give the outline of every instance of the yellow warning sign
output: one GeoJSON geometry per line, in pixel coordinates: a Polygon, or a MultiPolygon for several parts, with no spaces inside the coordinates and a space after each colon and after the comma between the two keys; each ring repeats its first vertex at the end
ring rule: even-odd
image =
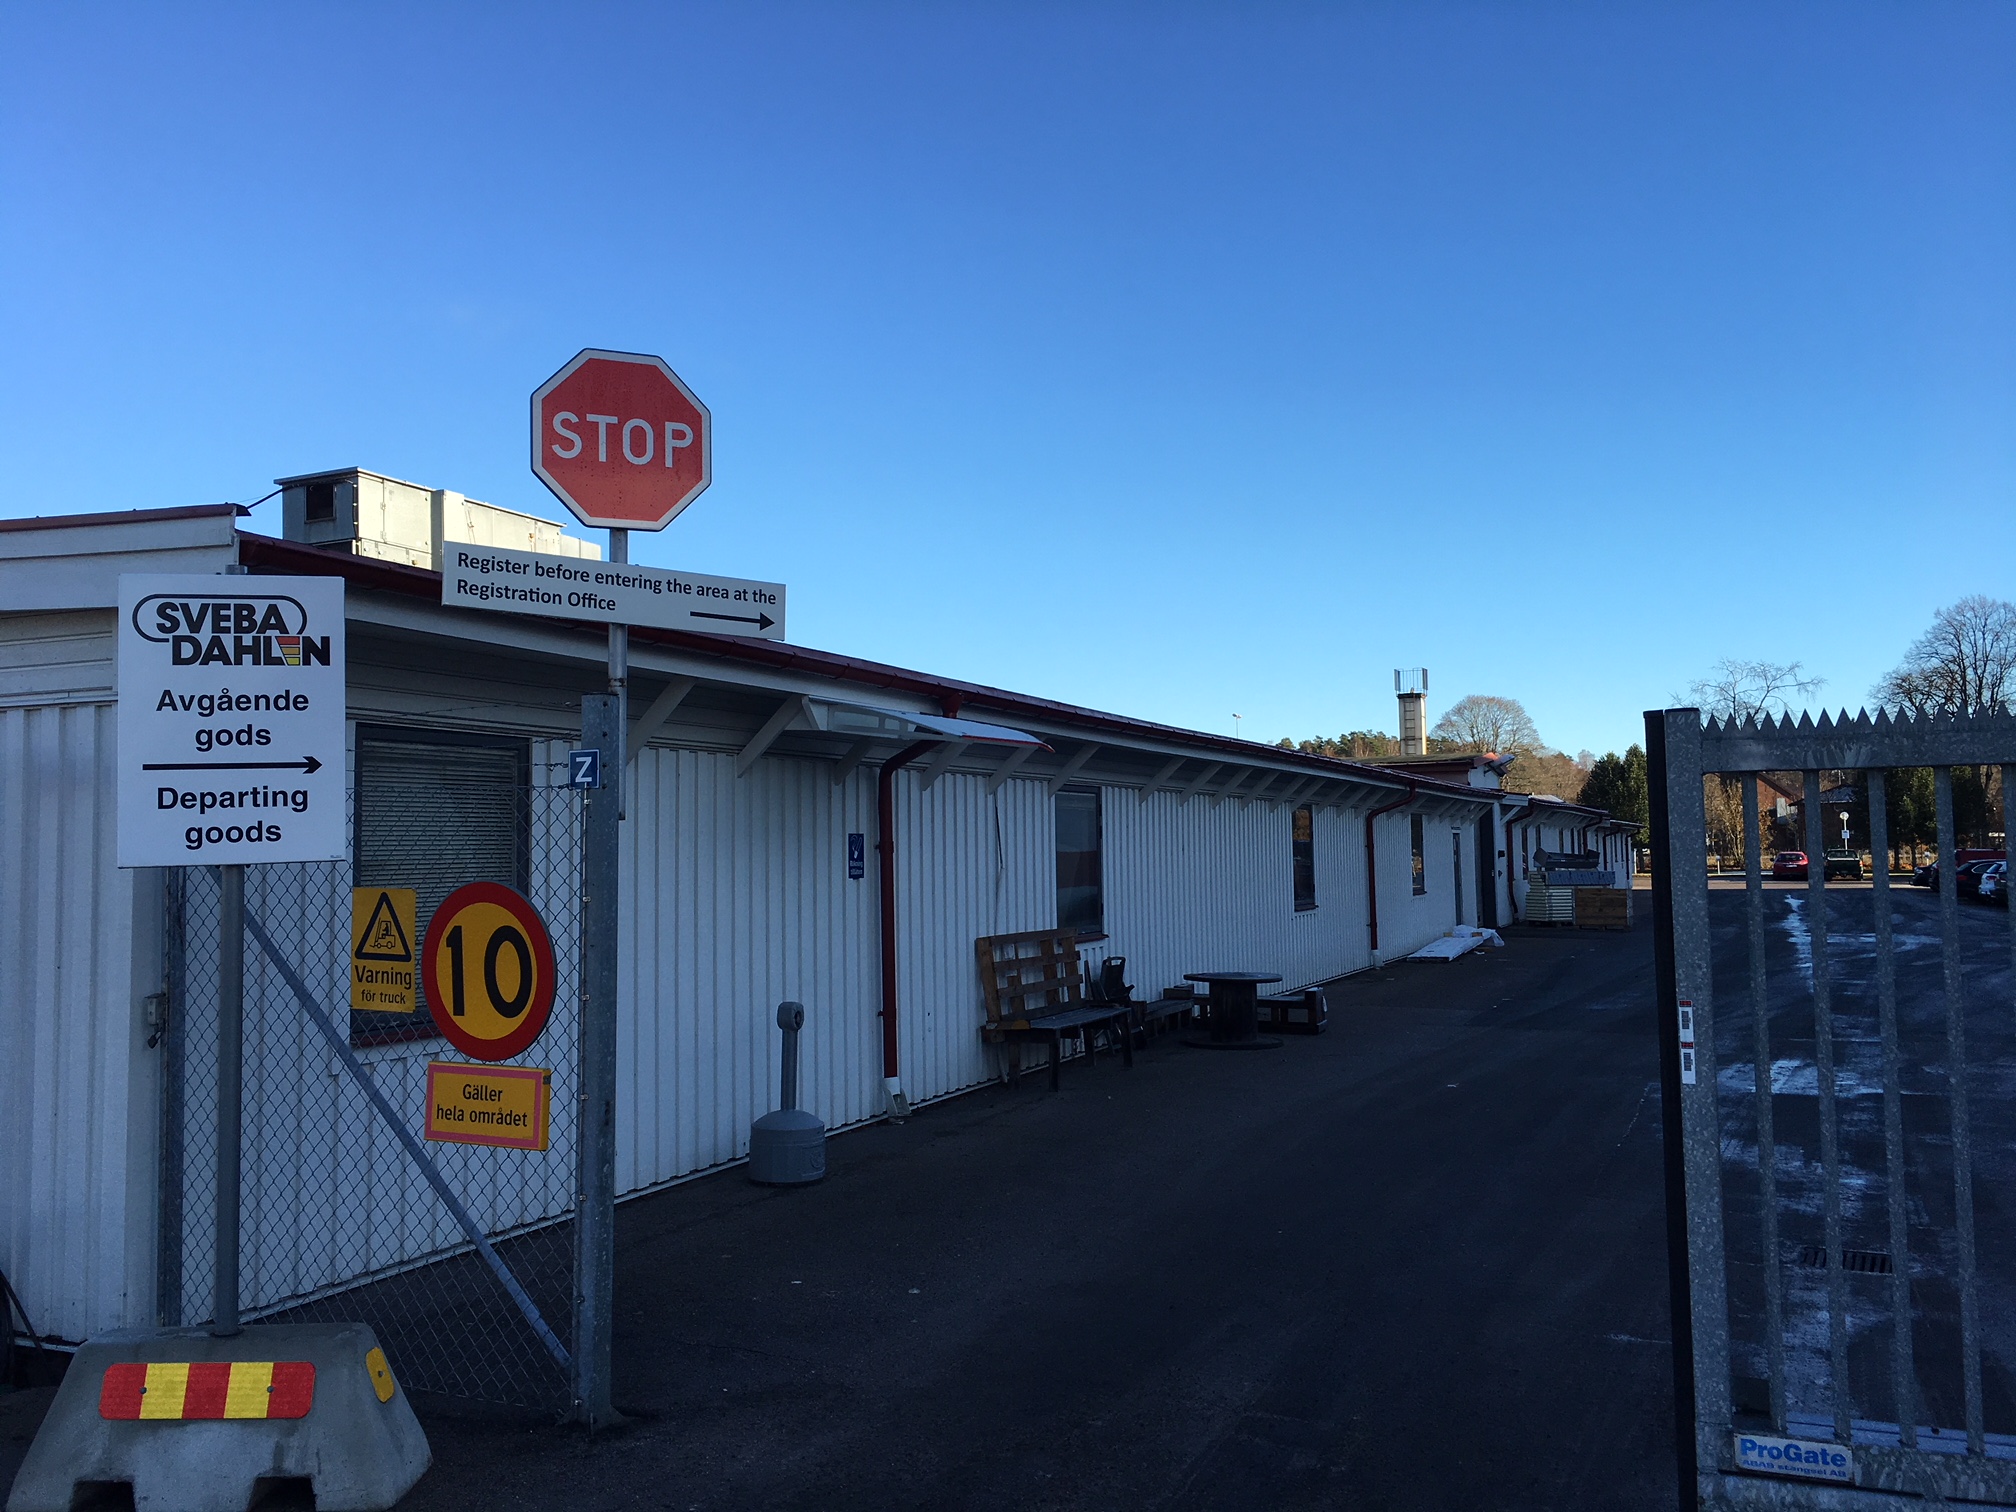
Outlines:
{"type": "Polygon", "coordinates": [[[547,1068],[467,1064],[433,1061],[427,1067],[427,1107],[425,1138],[431,1141],[478,1144],[538,1151],[547,1150],[551,1072],[547,1068]]]}
{"type": "Polygon", "coordinates": [[[413,1013],[417,1007],[415,948],[416,893],[412,888],[353,888],[351,935],[351,1006],[353,1011],[413,1013]]]}

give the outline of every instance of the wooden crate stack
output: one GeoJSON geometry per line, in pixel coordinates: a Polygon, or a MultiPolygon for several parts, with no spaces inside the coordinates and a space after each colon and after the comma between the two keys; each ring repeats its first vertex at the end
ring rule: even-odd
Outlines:
{"type": "Polygon", "coordinates": [[[1576,928],[1626,930],[1631,928],[1630,892],[1620,888],[1577,887],[1574,891],[1574,916],[1576,928]]]}

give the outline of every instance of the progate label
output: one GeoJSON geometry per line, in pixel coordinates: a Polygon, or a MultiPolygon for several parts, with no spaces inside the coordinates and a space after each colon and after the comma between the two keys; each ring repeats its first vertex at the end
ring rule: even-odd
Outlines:
{"type": "Polygon", "coordinates": [[[117,863],[124,867],[337,860],[346,856],[344,583],[336,577],[268,577],[243,574],[124,574],[119,578],[117,748],[118,798],[117,863]]]}
{"type": "Polygon", "coordinates": [[[1846,1483],[1853,1483],[1855,1476],[1852,1450],[1836,1444],[1739,1433],[1733,1435],[1736,1468],[1743,1471],[1846,1483]]]}

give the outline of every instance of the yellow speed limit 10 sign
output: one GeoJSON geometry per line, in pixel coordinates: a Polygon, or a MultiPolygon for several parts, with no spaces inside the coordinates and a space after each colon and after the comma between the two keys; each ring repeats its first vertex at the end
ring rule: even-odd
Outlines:
{"type": "Polygon", "coordinates": [[[429,1010],[438,1029],[455,1048],[477,1060],[496,1062],[522,1053],[536,1041],[550,1014],[556,987],[555,963],[549,936],[536,910],[522,895],[502,884],[478,881],[456,890],[436,909],[428,925],[423,952],[423,978],[429,1010]]]}

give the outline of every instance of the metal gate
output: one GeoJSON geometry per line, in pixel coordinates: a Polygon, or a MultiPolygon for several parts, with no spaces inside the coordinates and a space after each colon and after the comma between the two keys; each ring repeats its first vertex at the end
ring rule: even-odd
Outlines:
{"type": "Polygon", "coordinates": [[[1652,789],[1669,1230],[1683,1507],[1878,1508],[1927,1498],[2016,1506],[2016,914],[1961,903],[1955,877],[1954,768],[1999,768],[2006,793],[2016,792],[2016,717],[1802,719],[1722,724],[1683,708],[1646,715],[1652,789]],[[1937,892],[1892,886],[1886,859],[1891,786],[1930,768],[1943,866],[1937,892]],[[1850,772],[1867,807],[1869,881],[1827,878],[1823,775],[1850,772]],[[1768,887],[1760,772],[1795,793],[1808,876],[1795,888],[1768,887]],[[1741,805],[1745,874],[1710,886],[1708,782],[1741,805]]]}
{"type": "MultiPolygon", "coordinates": [[[[240,1285],[243,1317],[268,1322],[362,1320],[375,1330],[401,1381],[411,1389],[527,1406],[562,1408],[570,1401],[579,1048],[581,796],[534,780],[518,809],[526,868],[515,881],[539,910],[552,938],[559,987],[543,1037],[511,1062],[550,1069],[550,1147],[542,1152],[423,1141],[426,1063],[458,1058],[433,1036],[424,1006],[403,1030],[379,1014],[352,1020],[349,989],[352,868],[348,862],[247,867],[240,1285]]],[[[165,1028],[158,1314],[164,1326],[207,1322],[213,1305],[220,878],[213,867],[170,873],[167,922],[169,1005],[165,1028]]]]}

